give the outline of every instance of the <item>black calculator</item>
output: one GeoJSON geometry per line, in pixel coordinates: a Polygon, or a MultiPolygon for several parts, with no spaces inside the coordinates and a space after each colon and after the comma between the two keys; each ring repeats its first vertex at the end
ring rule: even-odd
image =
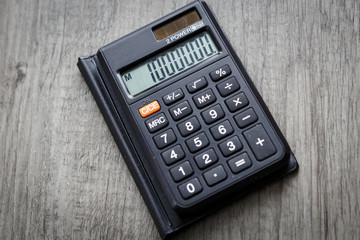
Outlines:
{"type": "Polygon", "coordinates": [[[99,49],[95,55],[79,58],[78,66],[98,104],[111,132],[132,175],[149,209],[161,236],[165,238],[225,205],[265,184],[270,182],[298,169],[298,164],[285,139],[251,80],[208,5],[202,1],[196,1],[152,23],[99,49]]]}

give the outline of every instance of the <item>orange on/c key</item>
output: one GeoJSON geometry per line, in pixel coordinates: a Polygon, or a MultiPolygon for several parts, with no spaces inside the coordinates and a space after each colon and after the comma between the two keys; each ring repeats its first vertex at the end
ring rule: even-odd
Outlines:
{"type": "Polygon", "coordinates": [[[160,106],[158,102],[159,101],[154,101],[146,105],[145,106],[140,108],[139,111],[140,115],[144,118],[160,110],[160,106]]]}

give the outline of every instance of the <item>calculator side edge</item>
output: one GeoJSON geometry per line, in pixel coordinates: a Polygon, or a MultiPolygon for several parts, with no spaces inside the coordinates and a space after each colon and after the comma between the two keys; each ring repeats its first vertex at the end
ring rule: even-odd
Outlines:
{"type": "Polygon", "coordinates": [[[281,140],[285,145],[285,150],[286,152],[285,157],[290,160],[291,150],[286,139],[281,131],[278,126],[266,104],[257,89],[251,78],[247,72],[239,57],[233,48],[224,32],[221,27],[218,23],[217,19],[209,5],[205,1],[199,0],[202,4],[208,14],[208,16],[211,20],[220,35],[221,35],[225,45],[228,49],[230,55],[238,66],[240,70],[240,72],[244,75],[245,79],[253,93],[256,97],[264,112],[266,113],[267,117],[275,131],[278,135],[281,140]]]}
{"type": "Polygon", "coordinates": [[[142,166],[134,148],[131,144],[130,138],[123,123],[117,113],[105,86],[97,69],[95,61],[94,62],[95,54],[87,57],[80,57],[78,60],[78,67],[100,109],[110,131],[132,176],[150,212],[159,231],[161,238],[165,238],[174,231],[171,226],[171,222],[165,215],[165,210],[159,201],[154,196],[156,193],[150,180],[142,166]]]}

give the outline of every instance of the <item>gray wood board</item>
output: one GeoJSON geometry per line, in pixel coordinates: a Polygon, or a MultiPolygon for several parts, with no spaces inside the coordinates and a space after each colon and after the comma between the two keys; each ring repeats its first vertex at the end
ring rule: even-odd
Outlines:
{"type": "MultiPolygon", "coordinates": [[[[94,1],[0,0],[0,216],[0,239],[159,239],[156,228],[97,106],[85,82],[76,67],[77,57],[95,53],[98,48],[190,2],[184,0],[174,1],[94,1]]],[[[360,2],[355,0],[329,1],[298,0],[222,1],[208,1],[291,146],[300,164],[299,172],[274,183],[234,203],[182,232],[176,239],[360,239],[359,97],[360,91],[360,2]]]]}

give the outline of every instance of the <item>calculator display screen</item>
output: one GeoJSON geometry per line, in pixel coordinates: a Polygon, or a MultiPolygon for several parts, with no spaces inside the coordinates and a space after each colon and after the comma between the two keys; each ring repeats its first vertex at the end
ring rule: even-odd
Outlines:
{"type": "Polygon", "coordinates": [[[219,53],[219,50],[208,32],[202,32],[189,39],[180,43],[165,51],[160,53],[153,57],[125,71],[121,75],[121,77],[126,86],[128,91],[131,95],[135,95],[161,82],[166,80],[207,59],[219,53]]]}

